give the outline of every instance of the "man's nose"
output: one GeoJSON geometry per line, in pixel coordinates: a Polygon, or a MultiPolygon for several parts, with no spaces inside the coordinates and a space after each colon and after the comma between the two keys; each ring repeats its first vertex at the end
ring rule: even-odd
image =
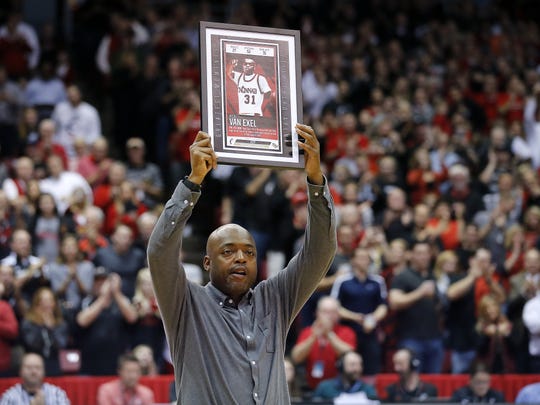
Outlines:
{"type": "Polygon", "coordinates": [[[247,255],[240,249],[236,252],[235,259],[236,261],[245,262],[246,260],[247,255]]]}

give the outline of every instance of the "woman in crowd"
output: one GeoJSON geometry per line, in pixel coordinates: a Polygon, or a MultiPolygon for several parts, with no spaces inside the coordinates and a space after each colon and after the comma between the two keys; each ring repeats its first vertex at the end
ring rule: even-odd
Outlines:
{"type": "Polygon", "coordinates": [[[60,349],[66,348],[70,337],[68,326],[63,317],[60,306],[52,290],[47,287],[42,287],[36,291],[33,297],[31,305],[22,321],[20,328],[20,335],[24,348],[28,352],[34,352],[39,354],[44,358],[46,373],[47,376],[56,376],[61,374],[59,358],[59,353],[60,349]]]}
{"type": "Polygon", "coordinates": [[[510,354],[509,341],[509,337],[512,331],[512,324],[502,312],[500,303],[492,296],[488,294],[480,299],[478,310],[478,317],[476,329],[480,337],[480,341],[478,351],[478,358],[488,365],[490,372],[499,374],[510,373],[514,370],[514,364],[510,354]]]}
{"type": "MultiPolygon", "coordinates": [[[[153,351],[155,357],[158,357],[162,353],[165,336],[164,335],[161,317],[154,292],[150,272],[148,268],[141,268],[137,274],[135,292],[132,302],[137,311],[138,317],[133,338],[133,344],[136,345],[144,344],[149,346],[153,351]]],[[[161,366],[160,362],[161,358],[155,358],[155,361],[161,366]]]]}

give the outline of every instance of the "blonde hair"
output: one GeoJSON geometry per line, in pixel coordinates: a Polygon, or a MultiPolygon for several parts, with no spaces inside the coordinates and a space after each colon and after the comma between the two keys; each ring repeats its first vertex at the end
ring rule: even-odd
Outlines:
{"type": "Polygon", "coordinates": [[[504,233],[504,247],[507,249],[511,247],[513,242],[513,239],[516,234],[516,233],[520,232],[524,233],[524,228],[519,224],[514,224],[509,227],[508,227],[504,233]]]}
{"type": "Polygon", "coordinates": [[[440,278],[443,273],[443,272],[442,268],[445,262],[449,260],[455,260],[457,264],[459,262],[457,254],[454,251],[450,250],[446,250],[440,253],[439,253],[435,261],[433,273],[436,280],[440,278]]]}
{"type": "Polygon", "coordinates": [[[494,322],[499,322],[504,321],[507,319],[502,311],[500,302],[493,296],[489,294],[482,296],[479,302],[477,309],[478,317],[476,327],[476,331],[480,332],[488,325],[494,322]],[[499,313],[497,319],[494,320],[489,317],[488,309],[491,305],[497,308],[499,313]]]}
{"type": "Polygon", "coordinates": [[[143,291],[142,285],[144,281],[148,281],[152,282],[151,276],[149,268],[145,267],[140,269],[137,274],[135,286],[135,292],[133,297],[132,302],[135,306],[139,314],[143,313],[148,312],[152,305],[152,297],[148,297],[143,291]]]}

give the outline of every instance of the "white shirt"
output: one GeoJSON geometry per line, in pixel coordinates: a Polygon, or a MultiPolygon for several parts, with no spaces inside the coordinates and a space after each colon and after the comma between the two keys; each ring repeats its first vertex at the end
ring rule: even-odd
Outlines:
{"type": "Polygon", "coordinates": [[[14,179],[12,178],[6,178],[2,184],[2,189],[4,192],[7,198],[10,202],[12,202],[20,196],[19,188],[18,188],[16,183],[14,179]]]}
{"type": "Polygon", "coordinates": [[[526,136],[526,140],[530,150],[532,159],[533,165],[536,169],[540,167],[540,121],[536,121],[534,116],[536,108],[536,100],[533,98],[529,98],[526,103],[524,111],[524,127],[526,136]]]}
{"type": "Polygon", "coordinates": [[[54,140],[64,147],[69,157],[75,156],[74,145],[75,138],[80,137],[84,139],[87,145],[91,145],[97,138],[101,136],[101,121],[97,109],[88,103],[83,101],[74,107],[69,101],[64,101],[56,104],[52,114],[52,119],[56,122],[57,128],[57,132],[54,140]]]}
{"type": "Polygon", "coordinates": [[[86,197],[87,202],[91,204],[93,200],[92,190],[85,178],[76,172],[64,171],[56,178],[52,177],[48,177],[40,181],[39,185],[41,192],[45,192],[51,194],[56,202],[57,208],[60,214],[64,214],[70,204],[70,200],[72,195],[78,188],[82,189],[86,197]]]}
{"type": "MultiPolygon", "coordinates": [[[[0,399],[0,405],[28,405],[32,403],[34,397],[22,388],[22,384],[18,383],[5,392],[0,399]]],[[[41,387],[44,395],[44,400],[46,405],[52,404],[59,405],[70,405],[70,401],[65,391],[59,387],[45,382],[41,387]]]]}
{"type": "Polygon", "coordinates": [[[524,324],[530,332],[529,347],[529,354],[533,356],[540,356],[540,293],[537,293],[537,295],[526,303],[523,309],[523,318],[524,324]]]}

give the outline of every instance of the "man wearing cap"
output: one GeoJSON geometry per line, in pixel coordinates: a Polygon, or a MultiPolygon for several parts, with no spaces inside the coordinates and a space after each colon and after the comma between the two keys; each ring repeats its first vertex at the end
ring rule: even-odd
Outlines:
{"type": "Polygon", "coordinates": [[[117,370],[117,358],[129,348],[130,344],[128,325],[137,322],[137,313],[135,308],[127,297],[122,294],[120,276],[114,273],[109,274],[104,267],[97,267],[94,276],[94,282],[91,294],[83,299],[80,312],[76,316],[76,322],[81,332],[79,338],[82,359],[81,366],[81,374],[94,375],[114,375],[117,370]]]}
{"type": "Polygon", "coordinates": [[[137,198],[149,208],[153,208],[160,201],[162,194],[164,185],[160,169],[156,164],[146,161],[145,157],[146,149],[144,140],[137,137],[129,138],[126,144],[128,163],[126,173],[126,179],[132,182],[136,189],[137,198]]]}

